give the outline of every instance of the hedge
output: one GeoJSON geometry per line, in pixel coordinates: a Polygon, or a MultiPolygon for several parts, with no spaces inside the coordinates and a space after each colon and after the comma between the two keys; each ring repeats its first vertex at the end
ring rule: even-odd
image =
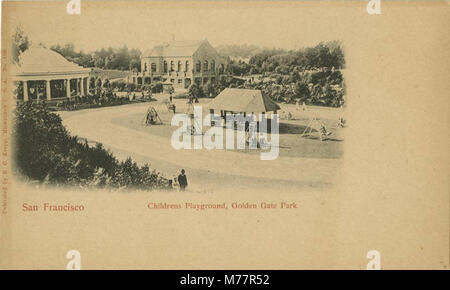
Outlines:
{"type": "Polygon", "coordinates": [[[169,188],[168,180],[147,165],[139,166],[129,158],[125,161],[120,161],[115,157],[99,143],[92,147],[75,136],[71,136],[63,125],[60,116],[51,112],[45,104],[38,104],[27,102],[18,105],[16,109],[14,134],[15,138],[14,167],[20,175],[27,179],[48,184],[116,188],[140,189],[144,190],[169,188]]]}

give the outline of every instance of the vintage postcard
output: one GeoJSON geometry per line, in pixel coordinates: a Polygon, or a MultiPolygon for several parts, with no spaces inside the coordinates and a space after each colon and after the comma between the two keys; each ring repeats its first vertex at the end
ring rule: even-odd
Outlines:
{"type": "Polygon", "coordinates": [[[1,168],[0,269],[395,269],[449,269],[450,150],[449,133],[450,9],[448,1],[131,1],[64,0],[58,1],[2,1],[1,35],[1,168]]]}

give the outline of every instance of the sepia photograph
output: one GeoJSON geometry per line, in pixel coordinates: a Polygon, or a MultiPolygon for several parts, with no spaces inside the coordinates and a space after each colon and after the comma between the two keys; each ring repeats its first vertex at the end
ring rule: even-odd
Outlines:
{"type": "MultiPolygon", "coordinates": [[[[297,39],[297,45],[255,38],[255,44],[241,43],[239,37],[224,39],[206,27],[192,31],[180,31],[174,22],[171,33],[150,30],[154,17],[149,17],[148,30],[136,42],[136,36],[125,29],[113,35],[119,46],[112,47],[110,42],[85,43],[85,39],[65,37],[63,43],[54,35],[35,34],[26,27],[27,21],[19,19],[12,36],[14,64],[11,75],[14,82],[14,99],[17,105],[15,162],[17,171],[25,182],[98,188],[151,190],[156,189],[174,189],[214,193],[222,190],[260,190],[275,191],[279,188],[295,191],[305,187],[318,189],[332,186],[342,163],[344,135],[347,122],[345,115],[344,45],[337,39],[297,39]],[[181,140],[186,146],[179,147],[174,140],[181,140]],[[271,155],[270,161],[261,160],[263,155],[271,155]],[[264,122],[265,134],[257,122],[264,122]],[[210,44],[208,37],[217,41],[210,44]]],[[[82,27],[88,31],[97,30],[98,23],[93,20],[82,27]]],[[[132,13],[123,12],[123,17],[133,17],[132,13]]]]}
{"type": "MultiPolygon", "coordinates": [[[[391,269],[449,269],[449,159],[448,36],[448,1],[123,1],[68,0],[64,1],[2,1],[2,194],[0,269],[163,269],[208,270],[391,269]]],[[[189,284],[188,278],[179,284],[189,284]]]]}

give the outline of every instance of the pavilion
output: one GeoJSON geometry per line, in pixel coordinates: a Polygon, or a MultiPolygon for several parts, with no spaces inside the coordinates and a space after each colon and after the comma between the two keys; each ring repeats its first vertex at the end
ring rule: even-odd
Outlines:
{"type": "Polygon", "coordinates": [[[67,60],[63,56],[56,52],[38,45],[37,47],[31,47],[20,55],[18,64],[14,67],[13,80],[18,83],[18,87],[17,98],[24,101],[33,100],[37,101],[42,100],[60,100],[69,99],[75,96],[86,96],[89,91],[89,74],[92,69],[84,68],[67,60]]]}
{"type": "Polygon", "coordinates": [[[231,88],[225,88],[209,105],[210,113],[213,114],[215,109],[221,112],[221,116],[225,116],[227,113],[240,114],[238,113],[247,114],[264,114],[268,112],[275,114],[280,108],[277,104],[268,97],[263,95],[260,90],[231,88]]]}

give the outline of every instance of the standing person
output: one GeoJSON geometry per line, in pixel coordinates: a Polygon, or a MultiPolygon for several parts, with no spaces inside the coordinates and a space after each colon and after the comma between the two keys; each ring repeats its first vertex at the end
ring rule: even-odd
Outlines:
{"type": "Polygon", "coordinates": [[[186,188],[188,184],[187,182],[187,178],[185,174],[185,170],[183,169],[182,168],[180,176],[179,174],[178,177],[178,182],[180,187],[180,191],[185,191],[185,187],[186,188]]]}

